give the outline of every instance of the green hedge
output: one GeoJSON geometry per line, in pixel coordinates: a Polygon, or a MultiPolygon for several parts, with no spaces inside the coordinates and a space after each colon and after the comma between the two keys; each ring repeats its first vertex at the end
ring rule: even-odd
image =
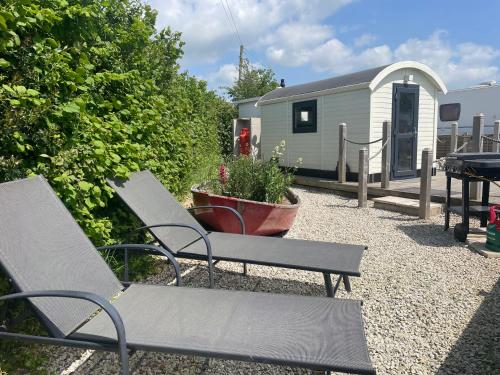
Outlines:
{"type": "MultiPolygon", "coordinates": [[[[125,233],[137,224],[105,183],[105,176],[127,176],[129,172],[149,168],[178,196],[221,159],[221,145],[227,149],[228,123],[235,109],[206,88],[206,83],[179,71],[178,60],[182,55],[181,34],[166,29],[158,33],[155,29],[156,13],[138,0],[2,0],[0,8],[0,183],[38,173],[45,176],[90,238],[97,245],[127,240],[125,233]]],[[[9,370],[17,366],[32,368],[37,362],[0,343],[0,369],[9,370]]],[[[7,292],[6,282],[0,282],[0,295],[7,292]]]]}

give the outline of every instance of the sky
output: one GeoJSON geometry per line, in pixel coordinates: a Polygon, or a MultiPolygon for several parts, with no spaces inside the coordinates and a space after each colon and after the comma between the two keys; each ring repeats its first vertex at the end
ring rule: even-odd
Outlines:
{"type": "Polygon", "coordinates": [[[427,64],[439,74],[449,89],[468,87],[484,81],[495,80],[500,81],[500,22],[496,21],[500,15],[500,0],[272,0],[143,0],[158,11],[157,28],[169,27],[181,33],[185,43],[184,56],[180,62],[181,69],[208,82],[210,88],[222,92],[220,88],[232,84],[237,76],[237,68],[240,40],[245,49],[245,55],[254,66],[272,68],[278,80],[283,78],[288,86],[331,77],[404,60],[414,60],[427,64]]]}

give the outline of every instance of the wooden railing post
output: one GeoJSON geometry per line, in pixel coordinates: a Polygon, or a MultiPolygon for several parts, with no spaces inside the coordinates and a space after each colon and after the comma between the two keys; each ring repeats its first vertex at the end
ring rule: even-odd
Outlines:
{"type": "MultiPolygon", "coordinates": [[[[494,129],[493,138],[498,141],[500,141],[500,120],[495,120],[494,123],[494,129]]],[[[497,153],[500,152],[500,143],[496,142],[493,142],[493,146],[492,151],[497,153]]]]}
{"type": "Polygon", "coordinates": [[[338,169],[337,167],[338,173],[338,183],[346,183],[346,144],[345,140],[347,135],[347,127],[345,123],[339,123],[339,148],[338,169]]]}
{"type": "MultiPolygon", "coordinates": [[[[478,153],[482,152],[483,141],[482,137],[484,133],[484,114],[480,113],[474,116],[473,121],[472,151],[473,152],[478,153]]],[[[470,185],[470,199],[479,200],[481,195],[481,182],[472,182],[470,185]]]]}
{"type": "Polygon", "coordinates": [[[391,142],[389,138],[391,137],[391,121],[383,121],[383,134],[382,145],[386,144],[385,148],[382,152],[381,180],[381,187],[387,190],[390,186],[390,178],[391,164],[390,166],[391,158],[391,142]]]}
{"type": "Polygon", "coordinates": [[[433,154],[431,149],[427,148],[422,151],[421,170],[420,193],[419,218],[424,219],[430,219],[431,188],[432,170],[432,158],[433,154]]]}
{"type": "Polygon", "coordinates": [[[450,149],[450,153],[454,153],[457,149],[458,143],[458,122],[452,122],[451,127],[450,149]]]}
{"type": "Polygon", "coordinates": [[[365,147],[359,150],[359,161],[358,170],[359,168],[358,177],[358,207],[367,207],[367,194],[368,172],[368,149],[365,147]]]}

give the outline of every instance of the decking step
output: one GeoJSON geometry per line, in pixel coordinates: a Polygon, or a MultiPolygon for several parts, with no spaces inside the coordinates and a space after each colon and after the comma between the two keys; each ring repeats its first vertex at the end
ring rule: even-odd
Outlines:
{"type": "MultiPolygon", "coordinates": [[[[387,196],[383,197],[373,198],[375,208],[404,213],[409,215],[418,216],[419,214],[419,200],[399,197],[393,196],[387,196]]],[[[430,213],[431,216],[436,216],[442,213],[442,204],[431,202],[431,206],[430,213]]]]}

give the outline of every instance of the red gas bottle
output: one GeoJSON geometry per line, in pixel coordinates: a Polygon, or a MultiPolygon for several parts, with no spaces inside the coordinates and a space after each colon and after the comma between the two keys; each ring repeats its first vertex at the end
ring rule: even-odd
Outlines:
{"type": "Polygon", "coordinates": [[[249,155],[250,153],[250,130],[247,128],[242,128],[240,131],[239,140],[240,150],[240,154],[243,155],[249,155]]]}

